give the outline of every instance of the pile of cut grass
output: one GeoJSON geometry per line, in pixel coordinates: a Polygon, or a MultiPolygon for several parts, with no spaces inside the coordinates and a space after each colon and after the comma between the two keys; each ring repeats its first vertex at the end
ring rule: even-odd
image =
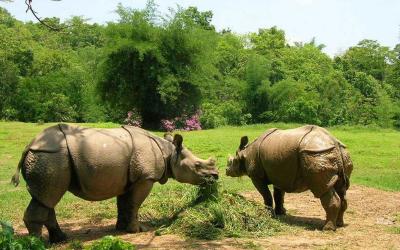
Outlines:
{"type": "Polygon", "coordinates": [[[225,237],[254,237],[269,236],[274,234],[283,230],[285,226],[277,220],[272,218],[271,214],[260,204],[246,199],[241,195],[221,189],[216,181],[215,183],[200,187],[197,189],[190,206],[179,214],[173,222],[166,228],[161,228],[158,232],[163,234],[174,233],[180,234],[190,238],[209,240],[219,239],[225,237]]]}

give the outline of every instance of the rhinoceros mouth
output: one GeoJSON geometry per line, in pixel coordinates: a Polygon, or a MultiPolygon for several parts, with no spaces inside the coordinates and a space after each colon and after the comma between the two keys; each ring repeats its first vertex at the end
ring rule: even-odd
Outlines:
{"type": "Polygon", "coordinates": [[[226,176],[233,177],[239,177],[243,175],[238,172],[233,170],[233,167],[228,167],[226,170],[226,176]]]}
{"type": "Polygon", "coordinates": [[[201,179],[202,179],[202,184],[211,184],[217,181],[219,177],[218,173],[211,173],[213,174],[209,174],[203,175],[201,179]]]}
{"type": "Polygon", "coordinates": [[[226,170],[226,174],[227,176],[231,176],[231,169],[229,166],[226,170]]]}
{"type": "Polygon", "coordinates": [[[211,178],[215,179],[213,180],[218,180],[219,176],[217,173],[213,173],[212,175],[211,173],[211,178]]]}

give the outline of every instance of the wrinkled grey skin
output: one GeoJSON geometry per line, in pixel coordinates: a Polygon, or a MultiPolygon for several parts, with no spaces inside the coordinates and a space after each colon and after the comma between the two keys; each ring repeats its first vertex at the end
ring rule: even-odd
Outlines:
{"type": "Polygon", "coordinates": [[[19,184],[19,172],[21,171],[32,199],[24,214],[24,222],[30,234],[41,237],[43,224],[48,230],[50,242],[54,243],[66,240],[66,235],[62,232],[56,219],[54,208],[66,191],[70,191],[77,196],[84,199],[94,201],[117,197],[118,217],[116,229],[134,233],[145,230],[138,222],[138,211],[141,205],[150,192],[155,182],[166,183],[169,178],[173,178],[180,182],[199,185],[212,178],[219,178],[214,159],[202,160],[194,155],[182,145],[183,139],[180,135],[171,136],[167,134],[164,139],[155,136],[142,129],[130,127],[111,129],[91,129],[62,124],[48,128],[36,137],[26,148],[23,153],[15,175],[11,178],[15,186],[19,184]]]}
{"type": "Polygon", "coordinates": [[[249,145],[247,136],[241,138],[240,145],[234,157],[230,156],[228,159],[226,172],[227,176],[238,177],[245,175],[250,177],[254,185],[263,197],[265,206],[277,215],[283,215],[287,212],[284,207],[284,192],[301,192],[309,190],[319,199],[326,212],[326,220],[323,230],[336,230],[336,227],[344,226],[343,217],[344,213],[347,208],[346,192],[349,187],[349,180],[353,167],[352,163],[345,146],[336,139],[326,130],[317,126],[309,126],[294,129],[284,130],[271,129],[251,143],[249,145]],[[273,198],[268,188],[268,184],[273,184],[274,188],[273,198]],[[275,200],[275,210],[271,209],[275,200]]]}

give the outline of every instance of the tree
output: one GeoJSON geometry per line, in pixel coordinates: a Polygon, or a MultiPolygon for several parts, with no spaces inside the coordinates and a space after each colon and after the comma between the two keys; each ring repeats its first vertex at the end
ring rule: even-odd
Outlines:
{"type": "Polygon", "coordinates": [[[110,52],[104,65],[104,74],[99,86],[104,100],[111,103],[119,112],[124,113],[134,107],[138,109],[142,115],[144,127],[158,128],[160,120],[164,118],[172,118],[183,113],[193,113],[200,105],[202,90],[208,89],[205,86],[212,77],[214,69],[211,58],[212,44],[216,33],[190,21],[192,17],[185,15],[186,10],[179,10],[170,20],[166,20],[161,26],[152,22],[146,9],[141,11],[137,10],[120,9],[122,25],[110,25],[109,33],[114,38],[109,45],[110,52]]]}
{"type": "Polygon", "coordinates": [[[393,50],[392,52],[393,54],[393,61],[392,63],[387,65],[386,77],[385,81],[393,88],[391,92],[391,96],[398,101],[400,101],[400,44],[397,44],[393,50]]]}
{"type": "Polygon", "coordinates": [[[377,80],[382,81],[385,79],[385,74],[387,66],[387,62],[392,59],[391,58],[390,52],[388,47],[382,46],[376,41],[372,40],[362,40],[356,46],[349,48],[346,52],[341,58],[342,69],[347,72],[356,71],[360,71],[372,76],[377,80]]]}
{"type": "Polygon", "coordinates": [[[12,106],[15,97],[18,84],[17,67],[10,62],[0,58],[0,117],[7,119],[15,119],[16,114],[16,110],[12,106]]]}
{"type": "Polygon", "coordinates": [[[258,33],[253,33],[250,35],[250,39],[255,51],[260,54],[267,55],[280,49],[284,48],[286,43],[285,39],[285,35],[284,31],[279,29],[275,26],[269,29],[259,29],[258,33]]]}
{"type": "Polygon", "coordinates": [[[180,18],[184,19],[187,23],[188,24],[193,24],[207,30],[215,30],[215,28],[211,23],[213,15],[214,14],[210,11],[201,12],[195,7],[191,6],[186,9],[179,11],[177,17],[180,18]]]}
{"type": "Polygon", "coordinates": [[[247,85],[245,90],[246,110],[251,114],[253,118],[256,122],[260,120],[260,115],[264,112],[268,110],[269,96],[269,86],[270,88],[269,75],[271,66],[269,61],[263,57],[254,53],[249,59],[247,66],[246,73],[246,81],[247,85]]]}

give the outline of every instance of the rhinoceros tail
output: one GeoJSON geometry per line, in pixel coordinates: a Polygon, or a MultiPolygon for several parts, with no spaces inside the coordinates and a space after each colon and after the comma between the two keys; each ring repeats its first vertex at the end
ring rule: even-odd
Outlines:
{"type": "Polygon", "coordinates": [[[347,153],[343,147],[339,145],[343,169],[342,173],[342,177],[344,181],[346,189],[346,190],[349,189],[350,185],[350,179],[349,179],[353,166],[349,157],[347,153]],[[349,163],[350,160],[350,165],[349,163]]]}
{"type": "Polygon", "coordinates": [[[349,188],[350,182],[349,184],[349,179],[346,174],[345,171],[345,163],[342,149],[341,148],[340,142],[337,139],[335,142],[335,146],[337,149],[340,156],[338,173],[339,179],[344,185],[345,189],[347,190],[349,188]]]}
{"type": "Polygon", "coordinates": [[[16,187],[18,186],[20,182],[19,177],[20,172],[24,163],[26,156],[29,151],[30,145],[28,145],[24,150],[22,154],[21,158],[16,169],[16,171],[14,175],[12,176],[11,183],[16,187]]]}

